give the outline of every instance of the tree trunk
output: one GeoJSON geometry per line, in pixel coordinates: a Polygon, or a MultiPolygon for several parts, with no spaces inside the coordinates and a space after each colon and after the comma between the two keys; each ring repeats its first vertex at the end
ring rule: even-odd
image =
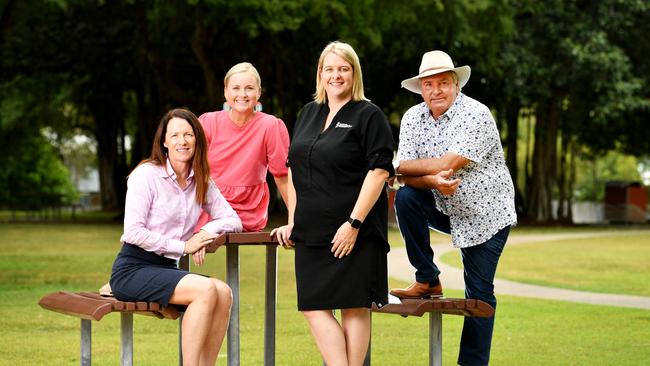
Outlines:
{"type": "Polygon", "coordinates": [[[547,127],[548,131],[547,139],[545,143],[547,158],[545,162],[546,168],[545,170],[548,177],[549,178],[545,180],[547,193],[545,203],[548,211],[548,215],[545,219],[545,221],[553,220],[551,212],[552,208],[552,200],[556,186],[557,168],[557,144],[560,120],[561,118],[561,105],[558,99],[551,99],[549,106],[548,123],[547,127]]]}
{"type": "Polygon", "coordinates": [[[529,211],[530,209],[530,201],[532,180],[531,163],[531,155],[532,127],[532,120],[533,112],[531,109],[527,109],[526,114],[526,127],[525,156],[523,165],[525,180],[525,199],[526,204],[524,214],[523,216],[526,217],[530,215],[529,211]]]}
{"type": "Polygon", "coordinates": [[[207,24],[203,18],[203,8],[200,4],[195,7],[194,30],[191,40],[191,49],[202,72],[205,84],[205,92],[203,96],[193,103],[195,111],[199,114],[205,111],[212,111],[220,109],[225,100],[223,93],[224,87],[223,74],[217,74],[217,70],[228,70],[232,65],[227,65],[226,62],[229,58],[221,56],[219,44],[220,32],[220,24],[207,24]]]}
{"type": "Polygon", "coordinates": [[[157,86],[151,77],[148,77],[135,89],[137,105],[137,114],[136,118],[138,119],[136,134],[133,145],[132,144],[130,167],[132,170],[142,160],[150,156],[153,140],[159,121],[163,113],[161,105],[163,104],[157,86]]]}
{"type": "Polygon", "coordinates": [[[577,143],[574,141],[569,144],[570,148],[569,173],[569,178],[567,186],[568,192],[569,192],[567,201],[568,209],[568,216],[569,223],[574,223],[573,216],[572,206],[573,200],[573,189],[576,179],[577,174],[576,169],[577,143]]]}
{"type": "Polygon", "coordinates": [[[568,180],[567,173],[568,169],[567,154],[569,154],[568,139],[570,138],[560,131],[561,137],[559,165],[558,188],[558,205],[556,213],[557,220],[561,222],[567,222],[567,217],[568,209],[566,205],[568,204],[567,189],[568,180]]]}
{"type": "Polygon", "coordinates": [[[197,7],[197,14],[195,22],[195,29],[191,41],[191,47],[197,61],[201,68],[205,81],[206,105],[202,106],[198,109],[211,108],[223,102],[223,97],[222,93],[224,86],[222,81],[216,75],[214,64],[211,60],[207,51],[206,43],[209,37],[208,32],[199,15],[200,7],[197,7]]]}
{"type": "Polygon", "coordinates": [[[538,103],[536,110],[535,141],[532,162],[532,171],[530,189],[528,197],[528,203],[530,217],[539,222],[546,222],[552,220],[551,205],[553,191],[556,181],[557,136],[560,113],[559,104],[556,99],[551,98],[538,103]]]}
{"type": "Polygon", "coordinates": [[[520,105],[514,102],[510,102],[505,106],[505,110],[504,114],[507,131],[507,135],[505,144],[506,148],[506,162],[512,178],[515,191],[515,206],[519,217],[526,217],[526,206],[519,185],[518,154],[518,140],[520,105]]]}
{"type": "Polygon", "coordinates": [[[97,147],[102,209],[107,210],[123,210],[126,190],[126,178],[127,172],[124,141],[125,133],[121,90],[117,88],[103,92],[98,90],[88,105],[95,122],[94,134],[97,141],[97,147]]]}
{"type": "MultiPolygon", "coordinates": [[[[156,129],[160,118],[163,112],[162,107],[165,103],[158,84],[157,85],[154,69],[161,64],[155,60],[154,54],[151,50],[151,45],[149,35],[149,29],[143,26],[138,35],[137,42],[137,78],[133,86],[135,97],[136,125],[135,136],[133,136],[132,147],[130,152],[129,171],[133,169],[142,160],[149,157],[156,129]]],[[[141,22],[146,23],[147,19],[146,12],[142,6],[142,11],[139,17],[141,22]]],[[[159,70],[157,74],[163,74],[159,70]]]]}
{"type": "Polygon", "coordinates": [[[519,105],[515,103],[508,103],[505,109],[505,120],[507,131],[506,144],[505,142],[506,150],[506,163],[511,174],[513,182],[516,188],[518,185],[518,174],[517,153],[518,129],[519,105]]]}

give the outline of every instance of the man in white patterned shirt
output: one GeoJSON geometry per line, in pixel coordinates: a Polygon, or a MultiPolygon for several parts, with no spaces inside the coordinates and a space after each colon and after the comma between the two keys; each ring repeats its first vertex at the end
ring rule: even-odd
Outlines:
{"type": "MultiPolygon", "coordinates": [[[[505,162],[498,129],[489,109],[485,105],[459,92],[469,79],[470,66],[455,67],[449,55],[441,51],[432,51],[424,54],[418,76],[402,81],[402,87],[421,95],[425,101],[407,110],[402,119],[397,159],[393,162],[401,187],[396,194],[395,207],[400,230],[405,241],[410,262],[416,269],[415,282],[407,288],[390,290],[392,295],[402,298],[442,297],[442,287],[438,278],[440,272],[433,262],[433,252],[430,246],[429,227],[451,235],[454,247],[460,248],[463,260],[466,298],[478,299],[496,307],[493,283],[498,261],[508,236],[510,226],[516,224],[513,183],[505,162]],[[442,179],[450,175],[455,179],[442,179]]],[[[459,365],[488,365],[494,318],[465,317],[458,360],[459,365]]]]}

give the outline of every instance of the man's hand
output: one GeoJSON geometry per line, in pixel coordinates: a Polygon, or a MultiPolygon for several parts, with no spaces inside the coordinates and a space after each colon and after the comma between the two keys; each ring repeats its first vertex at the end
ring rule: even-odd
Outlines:
{"type": "Polygon", "coordinates": [[[453,195],[460,184],[461,180],[457,178],[453,179],[450,179],[454,172],[452,168],[448,170],[442,171],[437,174],[425,176],[425,177],[429,182],[430,187],[437,190],[444,195],[447,196],[453,195]]]}

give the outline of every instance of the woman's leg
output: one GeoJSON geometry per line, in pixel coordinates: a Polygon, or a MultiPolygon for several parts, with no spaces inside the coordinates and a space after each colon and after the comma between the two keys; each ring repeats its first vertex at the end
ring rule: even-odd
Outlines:
{"type": "Polygon", "coordinates": [[[210,365],[214,365],[216,361],[227,330],[232,302],[232,292],[229,286],[224,282],[214,278],[210,278],[218,292],[218,301],[214,310],[211,328],[205,340],[204,347],[201,353],[201,364],[210,365]]]}
{"type": "Polygon", "coordinates": [[[304,311],[302,312],[309,324],[312,335],[323,358],[328,366],[348,366],[345,333],[344,335],[343,329],[334,316],[331,310],[314,310],[312,311],[304,311]]]}
{"type": "MultiPolygon", "coordinates": [[[[187,305],[182,324],[183,339],[181,341],[183,353],[183,365],[188,366],[207,364],[207,359],[201,360],[201,356],[205,354],[204,350],[207,338],[210,338],[214,323],[219,317],[214,315],[219,307],[219,292],[212,279],[194,274],[188,274],[180,280],[170,298],[169,303],[174,304],[187,305]]],[[[218,348],[221,344],[212,346],[218,348]]],[[[211,364],[214,365],[214,359],[211,364]]]]}
{"type": "Polygon", "coordinates": [[[345,336],[348,362],[350,366],[359,366],[363,365],[368,348],[370,338],[371,326],[371,320],[369,308],[351,308],[341,310],[341,314],[343,330],[345,336]]]}

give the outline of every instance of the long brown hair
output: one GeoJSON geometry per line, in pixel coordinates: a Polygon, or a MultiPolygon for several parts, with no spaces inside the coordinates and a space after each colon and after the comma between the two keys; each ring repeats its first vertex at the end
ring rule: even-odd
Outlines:
{"type": "Polygon", "coordinates": [[[195,135],[195,151],[192,160],[192,168],[194,172],[194,178],[196,186],[196,200],[198,204],[203,204],[206,202],[210,176],[210,172],[207,157],[207,142],[204,131],[197,117],[190,111],[186,109],[179,108],[168,111],[162,118],[156,131],[150,157],[140,162],[140,165],[146,163],[151,163],[161,166],[165,166],[167,158],[167,149],[164,145],[165,138],[168,124],[171,119],[176,118],[184,119],[190,124],[195,135]]]}

